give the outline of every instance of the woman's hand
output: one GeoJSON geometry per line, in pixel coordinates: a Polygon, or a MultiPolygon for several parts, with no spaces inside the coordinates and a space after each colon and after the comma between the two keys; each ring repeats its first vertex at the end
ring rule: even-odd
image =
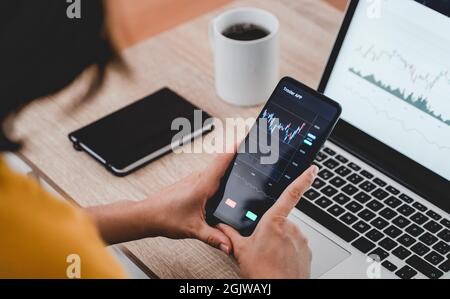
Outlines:
{"type": "Polygon", "coordinates": [[[211,165],[204,170],[193,174],[148,199],[150,208],[155,208],[154,203],[157,202],[156,209],[159,213],[158,218],[158,225],[161,235],[166,237],[178,239],[183,238],[194,238],[202,241],[229,254],[231,247],[231,242],[227,236],[221,231],[208,225],[205,220],[205,207],[208,200],[215,194],[219,187],[220,181],[228,167],[234,156],[234,153],[219,155],[211,165]]]}
{"type": "Polygon", "coordinates": [[[312,166],[287,188],[272,208],[264,215],[253,233],[250,237],[243,237],[236,231],[232,228],[221,223],[219,227],[231,240],[235,257],[241,269],[241,275],[247,278],[257,279],[288,278],[309,278],[312,255],[308,245],[307,240],[302,234],[296,225],[289,221],[287,217],[294,208],[305,191],[309,189],[317,174],[318,170],[317,166],[312,166]]]}
{"type": "Polygon", "coordinates": [[[193,174],[173,185],[162,190],[144,201],[136,202],[125,201],[110,205],[103,206],[87,209],[93,217],[105,241],[112,244],[150,237],[162,236],[175,239],[190,238],[198,239],[229,254],[231,250],[231,241],[221,230],[209,226],[205,220],[205,208],[207,200],[213,196],[219,187],[220,181],[234,156],[233,152],[232,154],[219,155],[211,165],[204,170],[193,174]]]}

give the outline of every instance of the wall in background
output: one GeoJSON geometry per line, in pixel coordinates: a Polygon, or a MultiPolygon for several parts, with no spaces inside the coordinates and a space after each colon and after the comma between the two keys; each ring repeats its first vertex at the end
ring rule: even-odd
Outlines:
{"type": "Polygon", "coordinates": [[[110,22],[110,29],[114,40],[119,49],[127,48],[145,39],[167,30],[226,4],[231,0],[130,0],[108,0],[106,1],[110,22]]]}
{"type": "MultiPolygon", "coordinates": [[[[232,1],[230,0],[130,0],[106,0],[109,17],[109,26],[114,41],[120,50],[131,46],[145,39],[172,28],[176,26],[224,5],[232,1]]],[[[348,0],[316,0],[319,1],[326,1],[331,5],[339,9],[344,10],[348,0]]],[[[277,1],[275,0],[266,0],[269,1],[277,1]]]]}
{"type": "Polygon", "coordinates": [[[348,0],[324,0],[329,3],[333,6],[343,11],[346,8],[348,0]]]}

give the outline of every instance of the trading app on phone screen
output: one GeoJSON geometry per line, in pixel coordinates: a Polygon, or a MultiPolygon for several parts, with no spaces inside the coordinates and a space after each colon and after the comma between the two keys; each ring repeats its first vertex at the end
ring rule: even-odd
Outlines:
{"type": "Polygon", "coordinates": [[[287,186],[309,167],[334,126],[340,113],[340,108],[337,104],[326,101],[312,90],[307,91],[290,81],[282,80],[259,116],[263,121],[257,121],[250,133],[242,144],[230,170],[222,183],[219,191],[220,201],[214,213],[215,217],[239,230],[243,234],[251,234],[264,213],[271,207],[287,186]],[[269,154],[277,157],[276,162],[269,164],[262,163],[262,158],[268,155],[267,150],[277,151],[269,154]],[[261,139],[261,132],[268,135],[261,139]],[[278,146],[274,146],[274,142],[278,142],[278,146]],[[258,148],[252,152],[251,148],[258,148]],[[261,142],[264,138],[266,142],[261,142]]]}

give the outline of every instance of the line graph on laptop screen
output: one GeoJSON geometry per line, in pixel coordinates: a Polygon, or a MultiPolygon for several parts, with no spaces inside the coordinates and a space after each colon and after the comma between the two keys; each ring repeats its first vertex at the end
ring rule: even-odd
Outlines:
{"type": "Polygon", "coordinates": [[[324,94],[343,104],[343,118],[350,123],[447,179],[450,179],[450,33],[450,18],[445,15],[414,1],[407,0],[381,1],[380,17],[372,17],[367,13],[371,2],[361,1],[353,20],[324,94]]]}

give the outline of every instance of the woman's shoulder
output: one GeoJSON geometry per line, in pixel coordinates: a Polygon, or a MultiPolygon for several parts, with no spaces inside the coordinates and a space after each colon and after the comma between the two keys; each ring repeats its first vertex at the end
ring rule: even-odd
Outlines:
{"type": "Polygon", "coordinates": [[[14,173],[6,166],[4,162],[0,162],[0,231],[0,277],[46,277],[65,278],[79,263],[81,278],[100,277],[104,278],[115,277],[123,277],[123,273],[120,267],[107,250],[97,231],[95,226],[83,210],[73,206],[62,200],[58,199],[44,190],[34,179],[14,173]]]}

